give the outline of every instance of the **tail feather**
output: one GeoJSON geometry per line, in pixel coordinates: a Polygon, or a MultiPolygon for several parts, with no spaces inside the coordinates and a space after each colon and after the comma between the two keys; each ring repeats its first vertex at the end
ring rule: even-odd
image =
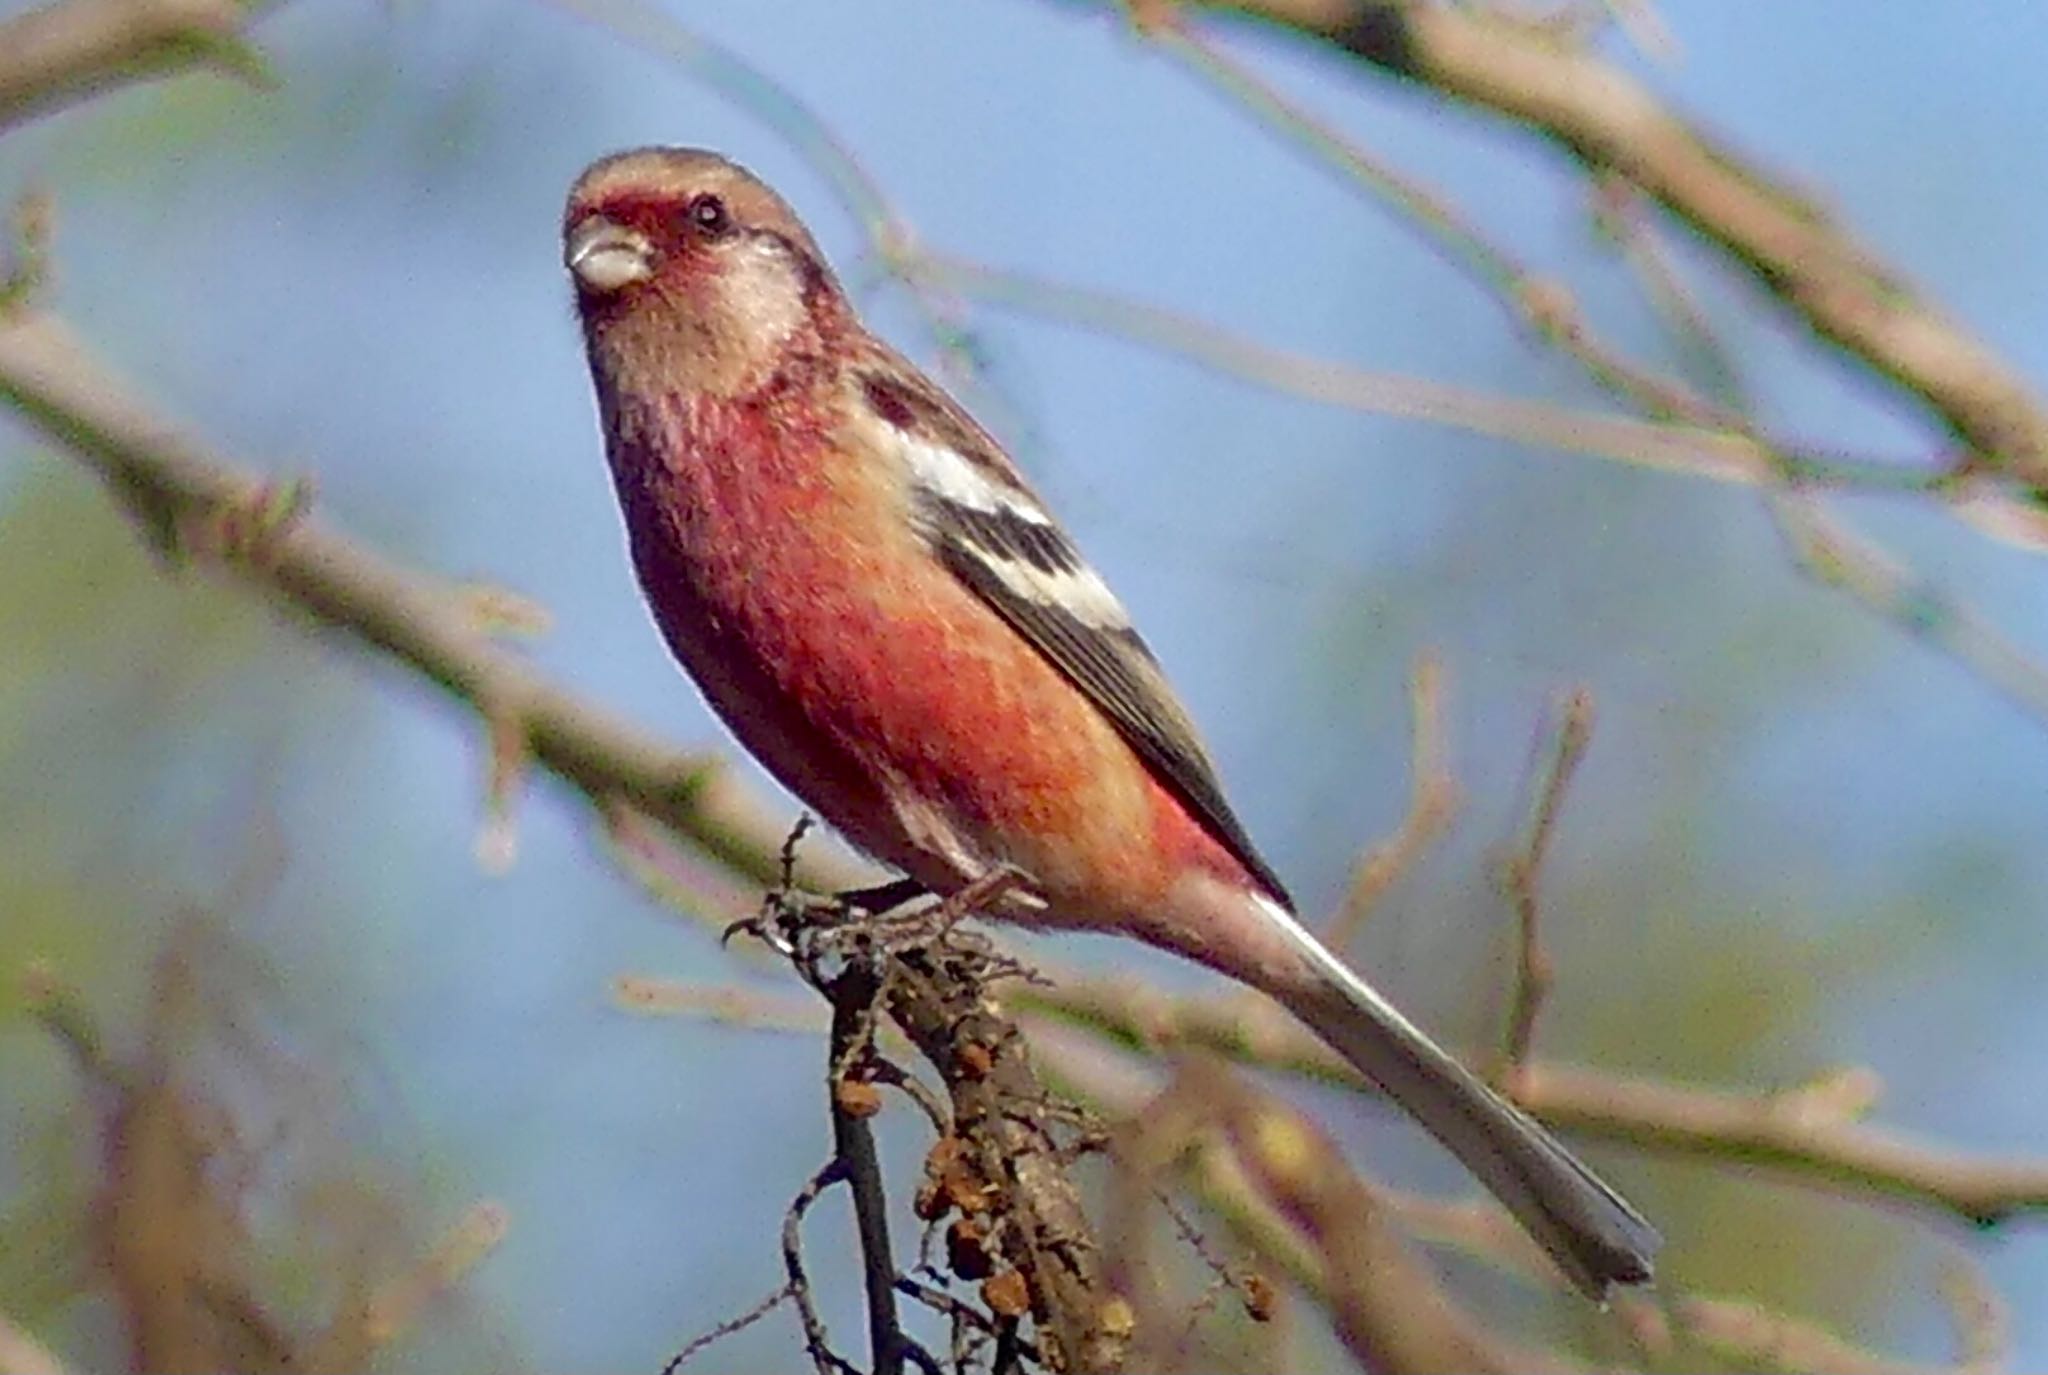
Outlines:
{"type": "Polygon", "coordinates": [[[1320,978],[1319,996],[1290,1001],[1292,1008],[1320,1037],[1417,1120],[1499,1199],[1583,1293],[1602,1301],[1611,1286],[1648,1282],[1661,1239],[1652,1225],[1532,1118],[1501,1097],[1441,1048],[1339,959],[1282,906],[1262,900],[1320,978]]]}

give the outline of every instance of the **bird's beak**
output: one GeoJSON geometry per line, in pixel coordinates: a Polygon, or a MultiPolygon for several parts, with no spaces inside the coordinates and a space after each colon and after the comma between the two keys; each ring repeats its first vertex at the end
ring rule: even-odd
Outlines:
{"type": "Polygon", "coordinates": [[[593,215],[578,223],[566,237],[564,264],[586,290],[608,294],[652,275],[652,248],[645,236],[600,215],[593,215]]]}

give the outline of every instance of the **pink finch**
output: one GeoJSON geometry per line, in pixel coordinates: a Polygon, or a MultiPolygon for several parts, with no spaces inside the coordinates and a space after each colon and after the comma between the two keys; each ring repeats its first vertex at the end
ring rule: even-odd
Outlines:
{"type": "Polygon", "coordinates": [[[1124,609],[989,434],[919,370],[864,328],[806,228],[772,189],[710,152],[650,148],[600,160],[570,193],[563,230],[610,462],[639,580],[670,648],[733,733],[772,773],[860,847],[935,894],[950,893],[1004,865],[1026,876],[1001,913],[1027,925],[1119,933],[1191,958],[1273,996],[1414,1117],[1492,1190],[1586,1294],[1648,1279],[1658,1238],[1647,1222],[1540,1127],[1454,1060],[1313,936],[1229,806],[1205,747],[1124,609]]]}

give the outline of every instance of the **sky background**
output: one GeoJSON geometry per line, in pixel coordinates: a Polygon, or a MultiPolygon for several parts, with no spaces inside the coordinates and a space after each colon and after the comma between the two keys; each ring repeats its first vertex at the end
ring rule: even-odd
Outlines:
{"type": "MultiPolygon", "coordinates": [[[[1397,825],[1407,801],[1407,669],[1425,649],[1441,655],[1462,809],[1453,832],[1386,897],[1357,953],[1422,1021],[1469,1047],[1497,1026],[1510,944],[1489,861],[1514,832],[1536,729],[1557,690],[1585,685],[1599,717],[1547,877],[1549,934],[1562,972],[1539,1044],[1549,1054],[1740,1087],[1777,1087],[1853,1062],[1884,1076],[1882,1121],[1978,1152],[2039,1153],[2047,1141],[2048,723],[1793,565],[1756,492],[1291,400],[1113,339],[973,306],[981,409],[1128,603],[1206,729],[1245,821],[1311,911],[1331,905],[1360,846],[1397,825]]],[[[430,1231],[479,1196],[507,1205],[512,1235],[466,1287],[460,1331],[540,1370],[641,1370],[774,1285],[780,1211],[827,1150],[813,1040],[619,1012],[608,989],[619,973],[771,983],[619,874],[578,801],[543,779],[521,800],[517,865],[494,878],[474,860],[483,772],[477,725],[404,674],[197,579],[166,583],[83,473],[1,419],[0,655],[0,969],[52,958],[115,1029],[133,1023],[150,960],[182,911],[207,910],[259,952],[277,1032],[349,1102],[346,1133],[386,1160],[430,1231]]],[[[269,93],[201,77],[103,99],[0,140],[0,198],[42,186],[58,206],[56,302],[85,338],[190,430],[262,471],[313,477],[322,518],[419,569],[507,586],[553,613],[528,652],[549,675],[681,743],[724,740],[658,644],[629,575],[559,253],[561,197],[584,164],[616,148],[663,141],[715,147],[752,166],[800,208],[880,329],[927,363],[934,345],[815,166],[750,102],[547,4],[295,2],[256,27],[279,81],[269,93]]],[[[1253,122],[1101,11],[1076,4],[707,0],[673,12],[812,109],[934,249],[1170,307],[1273,344],[1378,370],[1585,406],[1601,399],[1378,203],[1253,122]]],[[[1672,102],[1812,193],[2028,378],[2048,380],[2046,9],[2017,0],[1971,5],[1663,2],[1679,51],[1661,62],[1607,45],[1672,102]]],[[[2016,1369],[2048,1369],[2048,1231],[2024,1220],[1987,1237],[1710,1170],[1595,1152],[1670,1236],[1673,1274],[1709,1293],[1751,1293],[1919,1358],[1944,1353],[1934,1286],[1944,1245],[1962,1243],[2015,1304],[2016,1369]]],[[[1440,191],[1541,271],[1569,280],[1606,334],[1664,366],[1675,358],[1589,217],[1585,181],[1534,141],[1275,35],[1230,27],[1224,45],[1305,105],[1440,191]]],[[[1817,352],[1746,283],[1682,241],[1678,252],[1775,430],[1829,448],[1908,459],[1938,451],[1920,417],[1817,352]]],[[[1859,495],[1833,505],[1930,580],[2048,659],[2043,563],[1902,499],[1859,495]]],[[[1,1210],[60,1196],[70,1081],[45,1040],[0,1002],[1,1210]]],[[[1456,1188],[1458,1176],[1377,1114],[1318,1099],[1332,1124],[1404,1182],[1456,1188]]],[[[38,1318],[68,1352],[108,1352],[103,1310],[54,1294],[38,1318]]],[[[730,1347],[732,1360],[789,1360],[794,1328],[775,1319],[730,1347]]],[[[1200,980],[1102,943],[1069,942],[1059,956],[1200,980]]],[[[474,1347],[429,1337],[392,1364],[431,1369],[474,1347]]],[[[906,1180],[918,1138],[891,1123],[906,1180]]]]}

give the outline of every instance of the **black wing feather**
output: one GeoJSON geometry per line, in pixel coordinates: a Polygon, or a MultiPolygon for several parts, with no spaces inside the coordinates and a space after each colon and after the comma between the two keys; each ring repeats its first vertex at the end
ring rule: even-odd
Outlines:
{"type": "MultiPolygon", "coordinates": [[[[1293,906],[1282,882],[1262,857],[1226,800],[1212,760],[1147,645],[1132,627],[1091,625],[1062,607],[1021,594],[1002,579],[990,560],[1026,565],[1050,576],[1084,572],[1087,565],[1070,539],[1055,525],[1027,519],[1013,512],[975,509],[927,493],[923,515],[936,550],[947,567],[1088,697],[1158,778],[1274,898],[1293,906]]],[[[993,439],[935,387],[906,365],[864,376],[861,390],[872,411],[883,421],[921,442],[946,446],[971,465],[1038,503],[993,439]]]]}
{"type": "MultiPolygon", "coordinates": [[[[990,568],[985,557],[961,540],[942,540],[938,548],[948,567],[1077,686],[1112,723],[1160,781],[1179,797],[1271,896],[1292,907],[1292,900],[1278,876],[1258,853],[1250,837],[1228,803],[1210,759],[1177,702],[1162,695],[1165,683],[1150,650],[1133,629],[1104,631],[1085,624],[1061,609],[1015,594],[990,568]]],[[[1021,549],[1010,556],[1026,557],[1021,549]]]]}

